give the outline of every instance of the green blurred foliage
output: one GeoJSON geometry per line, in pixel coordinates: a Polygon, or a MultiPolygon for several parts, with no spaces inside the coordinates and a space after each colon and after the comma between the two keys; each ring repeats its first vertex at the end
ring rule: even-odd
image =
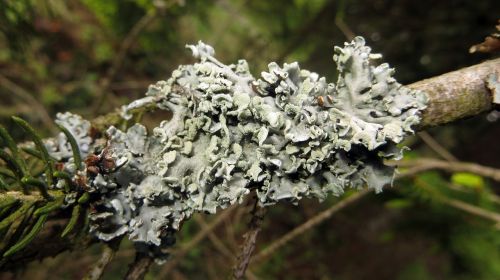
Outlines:
{"type": "Polygon", "coordinates": [[[464,186],[465,187],[476,189],[483,189],[485,184],[484,179],[480,176],[473,174],[464,172],[460,172],[452,175],[451,180],[453,183],[464,186]]]}
{"type": "MultiPolygon", "coordinates": [[[[493,30],[500,4],[493,0],[482,1],[340,0],[249,1],[245,0],[190,1],[150,0],[6,0],[0,2],[0,74],[30,94],[54,116],[56,112],[69,110],[91,118],[110,111],[129,101],[142,96],[150,83],[166,78],[179,64],[193,61],[184,45],[201,39],[214,46],[219,59],[228,64],[245,57],[256,75],[272,61],[287,62],[298,60],[303,68],[315,71],[334,81],[336,73],[331,57],[334,45],[342,44],[353,34],[364,36],[375,51],[384,54],[384,59],[397,69],[396,76],[402,83],[409,83],[478,62],[493,55],[467,55],[468,48],[480,41],[493,30]],[[102,85],[126,39],[141,20],[149,16],[154,17],[136,36],[107,88],[103,90],[102,85]],[[98,111],[94,107],[101,94],[107,95],[104,104],[98,111]]],[[[449,199],[464,202],[494,213],[499,213],[499,184],[470,173],[445,174],[440,172],[429,172],[400,181],[380,195],[372,195],[336,214],[333,218],[300,236],[261,264],[250,266],[252,273],[264,279],[500,279],[500,236],[498,226],[488,220],[452,207],[443,201],[449,199]]],[[[429,132],[460,159],[498,167],[500,127],[480,117],[429,132]]],[[[316,201],[304,201],[298,207],[282,204],[271,208],[259,239],[259,250],[340,199],[332,197],[320,204],[316,201]]],[[[100,249],[93,247],[81,252],[67,252],[55,259],[29,264],[25,272],[17,276],[27,279],[79,279],[97,258],[100,249]]],[[[222,255],[210,240],[205,240],[187,255],[173,274],[173,279],[226,278],[233,260],[222,255]]],[[[49,128],[18,93],[0,82],[0,123],[9,125],[8,117],[13,114],[23,115],[49,136],[49,128]]],[[[214,234],[235,254],[248,221],[248,206],[215,230],[214,234]]],[[[125,242],[103,279],[121,279],[133,257],[131,243],[125,242]]],[[[416,137],[405,142],[413,149],[405,153],[406,160],[437,155],[416,137]]],[[[202,228],[192,220],[185,223],[179,237],[179,243],[189,242],[202,228]]],[[[155,279],[163,267],[152,268],[147,279],[155,279]]]]}
{"type": "Polygon", "coordinates": [[[496,279],[500,274],[500,235],[498,229],[464,226],[457,226],[452,233],[450,240],[450,248],[457,256],[456,268],[457,272],[456,279],[496,279]]]}

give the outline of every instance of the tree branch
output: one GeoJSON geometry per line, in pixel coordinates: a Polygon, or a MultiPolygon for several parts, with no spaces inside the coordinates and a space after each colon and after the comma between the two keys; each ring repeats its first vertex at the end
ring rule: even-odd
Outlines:
{"type": "Polygon", "coordinates": [[[258,263],[263,261],[269,257],[277,250],[287,244],[291,241],[305,232],[313,228],[328,219],[334,214],[357,201],[369,194],[371,190],[364,189],[334,204],[329,208],[321,212],[315,216],[299,226],[295,228],[277,240],[273,242],[264,249],[257,254],[252,261],[252,263],[258,263]]]}
{"type": "Polygon", "coordinates": [[[434,159],[422,158],[414,160],[400,161],[389,162],[400,167],[407,167],[411,169],[401,175],[406,177],[418,173],[429,170],[438,169],[450,172],[467,172],[476,174],[485,177],[490,178],[500,183],[500,169],[497,169],[485,166],[480,165],[475,163],[461,162],[452,162],[434,159]]]}
{"type": "Polygon", "coordinates": [[[486,82],[490,74],[500,75],[500,57],[469,67],[424,80],[408,85],[408,87],[426,92],[429,97],[428,107],[424,110],[419,128],[421,130],[431,127],[441,125],[465,118],[474,116],[493,109],[493,94],[488,87],[486,82]]]}
{"type": "Polygon", "coordinates": [[[457,161],[458,159],[445,148],[431,136],[428,132],[424,131],[422,131],[417,133],[417,134],[427,146],[428,146],[437,154],[444,159],[448,161],[457,161]]]}
{"type": "Polygon", "coordinates": [[[149,269],[149,268],[154,261],[155,260],[151,257],[142,253],[136,253],[136,257],[134,261],[130,266],[128,271],[124,279],[129,280],[143,280],[149,269]]]}
{"type": "Polygon", "coordinates": [[[34,109],[39,113],[37,114],[44,126],[52,132],[55,132],[55,127],[51,117],[43,105],[31,94],[26,90],[10,80],[6,77],[0,74],[0,85],[8,90],[15,96],[19,98],[32,106],[32,109],[34,109]]]}
{"type": "MultiPolygon", "coordinates": [[[[429,96],[429,104],[422,116],[422,122],[418,129],[422,129],[443,124],[474,115],[493,109],[493,100],[492,93],[486,83],[489,74],[500,73],[500,59],[496,59],[412,84],[408,87],[425,91],[429,96]]],[[[84,244],[62,238],[56,234],[54,228],[62,225],[58,224],[51,225],[55,221],[49,221],[30,246],[10,260],[8,264],[2,264],[3,268],[20,264],[24,262],[53,255],[76,246],[86,246],[84,244]]],[[[477,169],[474,164],[462,165],[446,165],[449,170],[462,171],[466,169],[483,176],[490,177],[500,182],[500,176],[491,170],[482,168],[477,169]]],[[[93,123],[98,130],[105,131],[109,125],[118,123],[121,119],[118,113],[112,113],[98,119],[93,123]]],[[[439,169],[444,165],[438,161],[428,165],[439,169]]],[[[140,258],[139,262],[150,265],[150,262],[140,258]]],[[[253,250],[250,245],[250,256],[253,250]]],[[[58,212],[54,216],[60,217],[58,212]]],[[[0,194],[1,198],[5,194],[0,194]]]]}
{"type": "Polygon", "coordinates": [[[237,258],[236,263],[233,268],[232,279],[243,279],[244,275],[246,274],[246,270],[250,262],[251,257],[255,248],[257,238],[259,231],[260,233],[263,218],[267,212],[267,208],[260,206],[258,202],[258,198],[256,196],[254,207],[252,211],[252,217],[249,225],[249,229],[243,236],[244,240],[241,247],[241,250],[237,258]]]}
{"type": "Polygon", "coordinates": [[[173,253],[174,258],[168,261],[161,271],[159,275],[160,279],[167,277],[171,272],[184,257],[197,245],[218,226],[228,218],[232,213],[235,207],[233,207],[226,210],[221,213],[206,227],[205,227],[188,242],[180,245],[178,251],[173,253]]]}
{"type": "Polygon", "coordinates": [[[115,256],[116,252],[119,248],[122,239],[112,241],[111,243],[103,245],[103,250],[100,258],[91,268],[90,272],[82,280],[97,280],[101,279],[105,269],[115,256]]]}

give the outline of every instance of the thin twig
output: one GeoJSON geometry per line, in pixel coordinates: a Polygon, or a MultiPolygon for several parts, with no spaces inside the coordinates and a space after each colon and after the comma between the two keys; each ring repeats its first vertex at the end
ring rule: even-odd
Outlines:
{"type": "MultiPolygon", "coordinates": [[[[310,31],[313,30],[318,26],[322,19],[331,12],[335,5],[336,5],[336,1],[333,1],[328,4],[325,4],[320,11],[315,14],[315,15],[310,21],[305,24],[298,30],[294,32],[296,34],[289,44],[281,49],[285,50],[277,57],[276,61],[283,61],[289,55],[295,51],[301,43],[306,41],[305,39],[312,34],[315,33],[310,31]]],[[[347,39],[350,40],[354,39],[355,34],[349,26],[345,22],[341,16],[337,15],[335,18],[335,24],[347,39]]],[[[265,47],[267,47],[268,43],[265,47]]]]}
{"type": "MultiPolygon", "coordinates": [[[[471,193],[477,191],[474,189],[468,188],[457,184],[453,184],[449,183],[451,184],[447,184],[448,188],[455,191],[465,193],[471,193]]],[[[486,198],[495,203],[500,204],[500,197],[493,193],[486,192],[482,192],[482,196],[483,194],[486,198]]]]}
{"type": "MultiPolygon", "coordinates": [[[[307,41],[308,37],[311,36],[320,24],[322,19],[323,19],[335,8],[336,1],[331,1],[323,6],[308,22],[304,24],[297,30],[294,31],[294,35],[292,39],[287,42],[289,43],[281,48],[281,53],[276,57],[275,61],[283,61],[295,50],[304,42],[307,41]]],[[[257,53],[262,53],[262,49],[268,48],[272,41],[268,41],[267,44],[263,45],[262,48],[257,51],[257,53]]]]}
{"type": "Polygon", "coordinates": [[[0,85],[8,90],[13,94],[22,100],[23,100],[31,105],[35,111],[37,111],[41,121],[46,127],[48,129],[52,132],[56,131],[53,121],[49,114],[42,104],[36,99],[26,90],[10,80],[6,77],[0,73],[0,85]]]}
{"type": "Polygon", "coordinates": [[[387,163],[396,165],[400,167],[405,167],[410,169],[398,176],[411,176],[418,173],[430,170],[437,169],[443,170],[449,172],[467,172],[472,173],[495,180],[496,181],[500,182],[500,169],[493,168],[481,165],[475,163],[461,162],[450,162],[441,160],[426,158],[422,158],[413,160],[391,161],[387,163]]]}
{"type": "MultiPolygon", "coordinates": [[[[201,241],[211,232],[221,223],[227,219],[233,211],[234,207],[231,208],[224,211],[212,222],[206,228],[201,231],[193,238],[188,242],[180,246],[180,251],[189,251],[193,248],[201,241]]],[[[179,252],[177,252],[176,256],[177,260],[179,256],[179,252]]]]}
{"type": "Polygon", "coordinates": [[[146,254],[137,252],[136,255],[134,262],[130,265],[129,269],[125,277],[126,280],[143,280],[154,260],[153,258],[146,254]]]}
{"type": "Polygon", "coordinates": [[[97,280],[101,278],[104,272],[104,271],[108,265],[114,257],[116,252],[118,249],[121,242],[121,238],[108,244],[105,244],[100,258],[96,264],[94,264],[94,265],[87,275],[82,279],[87,280],[97,280]]]}
{"type": "Polygon", "coordinates": [[[132,28],[126,36],[122,43],[116,56],[115,56],[111,65],[103,79],[100,80],[98,94],[94,108],[94,113],[98,113],[105,101],[107,96],[108,91],[110,88],[110,86],[119,70],[122,66],[124,62],[125,57],[129,50],[136,41],[141,32],[155,19],[158,13],[157,9],[155,9],[150,12],[146,13],[132,28]]]}
{"type": "Polygon", "coordinates": [[[99,94],[96,100],[95,113],[98,113],[104,102],[107,96],[108,91],[111,83],[114,79],[119,70],[122,66],[126,55],[128,51],[136,40],[139,35],[142,31],[145,28],[154,20],[157,14],[155,9],[153,11],[145,14],[132,28],[123,41],[117,54],[114,58],[111,66],[104,77],[100,82],[99,89],[99,94]]]}
{"type": "MultiPolygon", "coordinates": [[[[208,234],[208,237],[216,249],[221,253],[228,258],[233,258],[234,254],[214,233],[211,229],[208,234]]],[[[208,224],[201,216],[195,214],[194,219],[201,228],[203,230],[208,230],[209,225],[208,224]]]]}
{"type": "Polygon", "coordinates": [[[352,40],[354,39],[356,35],[355,34],[352,30],[345,22],[342,17],[336,17],[335,20],[335,24],[348,40],[352,40]]]}
{"type": "Polygon", "coordinates": [[[155,20],[158,14],[162,13],[174,5],[177,4],[181,5],[182,1],[176,0],[178,1],[169,1],[162,6],[158,6],[154,9],[148,12],[138,21],[134,25],[121,43],[118,53],[113,59],[111,66],[106,73],[103,79],[100,80],[97,96],[94,108],[94,113],[97,114],[106,100],[107,94],[118,72],[123,65],[125,57],[130,49],[137,40],[141,32],[155,20]]]}
{"type": "Polygon", "coordinates": [[[445,148],[437,141],[427,132],[426,131],[422,131],[417,133],[417,134],[427,146],[433,150],[436,154],[440,156],[444,159],[448,161],[457,161],[458,159],[445,148]]]}
{"type": "Polygon", "coordinates": [[[500,214],[484,209],[479,207],[456,199],[450,198],[438,192],[428,183],[422,180],[418,179],[414,182],[416,182],[416,186],[424,189],[434,194],[437,200],[447,205],[452,207],[463,211],[492,221],[496,223],[496,224],[500,224],[500,214]]]}
{"type": "Polygon", "coordinates": [[[456,199],[452,199],[444,197],[439,198],[443,203],[471,214],[499,223],[500,223],[500,214],[481,208],[476,206],[456,199]]]}
{"type": "Polygon", "coordinates": [[[244,240],[242,244],[240,253],[237,258],[236,263],[233,268],[233,272],[232,277],[238,280],[243,279],[250,261],[252,255],[255,248],[257,236],[261,229],[263,218],[267,211],[267,208],[259,206],[258,199],[259,198],[255,197],[255,202],[254,207],[252,211],[252,217],[249,225],[249,229],[243,236],[244,240]]]}
{"type": "Polygon", "coordinates": [[[363,197],[370,193],[370,189],[364,189],[336,203],[328,209],[321,212],[315,216],[299,226],[287,233],[277,240],[273,242],[268,246],[257,254],[254,256],[252,263],[258,263],[266,259],[272,255],[276,251],[291,241],[299,236],[330,218],[334,214],[357,201],[359,201],[363,197]]]}
{"type": "Polygon", "coordinates": [[[161,271],[158,277],[159,279],[163,279],[173,271],[173,270],[179,263],[191,250],[193,248],[207,236],[211,232],[220,224],[228,218],[232,212],[235,207],[230,207],[217,216],[214,221],[213,221],[205,228],[196,235],[188,242],[181,245],[179,249],[172,254],[176,257],[168,261],[161,271]]]}
{"type": "MultiPolygon", "coordinates": [[[[208,236],[210,240],[216,249],[227,258],[231,259],[235,258],[235,254],[227,247],[213,231],[210,231],[208,236]]],[[[205,229],[209,226],[204,219],[200,216],[194,216],[195,221],[199,224],[202,229],[205,229]]],[[[245,276],[249,279],[257,279],[257,278],[253,272],[249,269],[247,269],[245,276]]]]}

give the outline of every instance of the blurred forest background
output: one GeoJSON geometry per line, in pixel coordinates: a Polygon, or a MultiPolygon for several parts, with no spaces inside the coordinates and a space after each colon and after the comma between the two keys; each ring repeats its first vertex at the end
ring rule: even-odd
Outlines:
{"type": "MultiPolygon", "coordinates": [[[[299,61],[302,68],[317,72],[335,82],[335,67],[331,58],[334,45],[341,45],[355,35],[365,36],[368,44],[396,69],[396,78],[404,85],[477,63],[494,56],[486,54],[469,54],[468,49],[493,31],[500,12],[500,2],[496,0],[475,1],[387,0],[327,0],[259,1],[237,0],[163,0],[1,0],[0,5],[0,122],[20,138],[21,134],[9,120],[10,115],[19,115],[28,120],[48,136],[54,132],[52,120],[57,112],[70,111],[91,119],[142,96],[150,83],[167,78],[179,64],[193,63],[185,44],[201,40],[214,46],[218,59],[229,64],[245,58],[256,76],[272,61],[283,62],[299,61]]],[[[297,235],[286,244],[272,251],[260,251],[289,232],[347,197],[331,198],[324,202],[302,201],[298,207],[282,203],[271,208],[264,221],[256,249],[257,258],[249,267],[248,278],[266,279],[500,279],[500,183],[471,173],[448,173],[434,171],[420,173],[398,181],[379,195],[370,193],[355,200],[329,218],[297,235]]],[[[186,223],[179,234],[172,261],[163,266],[153,266],[146,279],[223,279],[228,276],[243,233],[247,228],[251,206],[246,204],[222,211],[217,216],[197,215],[186,223]]],[[[405,154],[406,159],[435,158],[472,162],[500,169],[500,114],[491,113],[419,134],[405,143],[412,149],[405,154]]],[[[27,264],[23,271],[0,273],[0,279],[80,279],[98,259],[102,247],[95,245],[89,248],[64,253],[55,258],[27,264]]],[[[121,279],[133,257],[131,246],[125,242],[105,273],[104,279],[121,279]]],[[[153,116],[145,120],[153,122],[166,116],[153,116]]]]}

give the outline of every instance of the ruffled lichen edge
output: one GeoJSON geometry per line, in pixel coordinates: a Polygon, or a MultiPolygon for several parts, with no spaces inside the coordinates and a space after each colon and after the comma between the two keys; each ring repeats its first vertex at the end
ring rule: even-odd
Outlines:
{"type": "MultiPolygon", "coordinates": [[[[246,60],[239,60],[236,64],[226,65],[217,60],[213,48],[201,42],[189,46],[198,62],[191,65],[183,65],[174,71],[169,79],[150,86],[145,98],[137,100],[122,108],[122,117],[130,120],[132,110],[154,104],[158,109],[171,111],[174,117],[148,132],[142,124],[135,124],[124,132],[112,126],[107,131],[106,142],[93,140],[89,136],[88,121],[68,113],[58,115],[58,123],[67,127],[74,135],[87,162],[85,171],[75,170],[67,139],[62,134],[46,143],[52,156],[66,163],[63,170],[73,175],[73,180],[85,181],[85,190],[93,196],[90,232],[100,240],[107,241],[127,235],[141,252],[146,252],[160,261],[166,256],[165,249],[174,243],[174,234],[194,212],[212,213],[241,201],[250,191],[255,191],[261,205],[271,205],[280,201],[296,202],[305,197],[325,199],[328,194],[339,195],[347,188],[369,187],[380,193],[382,186],[392,184],[394,169],[383,164],[383,159],[399,159],[403,149],[396,145],[413,132],[412,128],[419,123],[422,110],[426,108],[427,98],[425,93],[403,87],[393,77],[394,70],[386,64],[375,65],[373,60],[381,57],[373,54],[360,36],[341,48],[336,46],[334,58],[339,74],[337,83],[328,83],[316,73],[300,69],[298,63],[279,65],[273,61],[257,80],[251,75],[246,60]]],[[[69,194],[66,199],[68,206],[76,201],[69,194]]]]}

